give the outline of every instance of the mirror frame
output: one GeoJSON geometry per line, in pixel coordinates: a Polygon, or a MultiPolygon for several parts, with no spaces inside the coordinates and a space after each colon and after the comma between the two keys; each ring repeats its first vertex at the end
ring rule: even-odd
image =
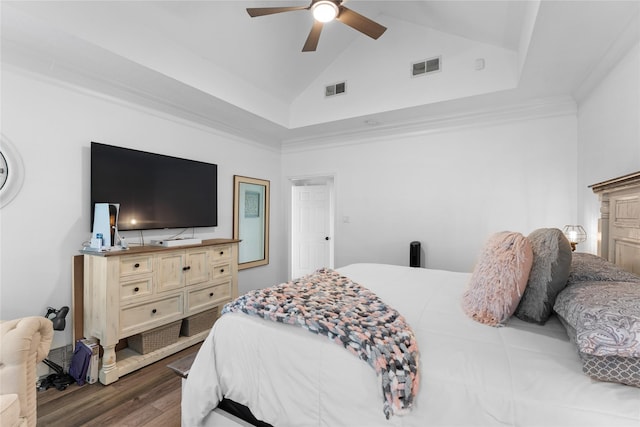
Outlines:
{"type": "Polygon", "coordinates": [[[4,134],[0,134],[0,155],[3,159],[0,166],[0,174],[2,183],[0,186],[0,208],[4,207],[14,199],[21,189],[24,181],[24,166],[22,158],[14,145],[4,134]]]}
{"type": "Polygon", "coordinates": [[[270,204],[270,181],[242,176],[234,175],[234,188],[233,219],[233,238],[239,240],[238,261],[238,269],[240,270],[269,264],[269,226],[270,204]],[[247,245],[251,241],[242,238],[241,233],[245,216],[240,211],[240,201],[244,193],[243,184],[248,185],[255,185],[264,187],[264,201],[258,203],[258,209],[255,215],[263,220],[262,236],[257,237],[258,242],[261,237],[264,245],[263,250],[263,258],[241,262],[240,258],[240,254],[243,243],[247,245]],[[262,212],[259,211],[262,207],[262,212]]]}

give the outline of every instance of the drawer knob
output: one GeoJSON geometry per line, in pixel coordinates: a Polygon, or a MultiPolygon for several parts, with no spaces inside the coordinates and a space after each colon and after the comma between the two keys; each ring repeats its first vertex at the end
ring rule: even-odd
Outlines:
{"type": "Polygon", "coordinates": [[[134,292],[139,292],[139,287],[135,287],[134,290],[134,292]]]}
{"type": "Polygon", "coordinates": [[[137,262],[135,265],[134,263],[134,268],[139,268],[140,266],[139,262],[138,264],[137,262]]]}
{"type": "Polygon", "coordinates": [[[220,270],[220,273],[224,273],[224,269],[222,267],[220,270]]]}
{"type": "Polygon", "coordinates": [[[220,251],[220,254],[221,256],[224,255],[224,251],[220,251]]]}
{"type": "Polygon", "coordinates": [[[153,313],[151,314],[156,314],[157,312],[158,311],[154,308],[154,310],[153,308],[151,312],[153,313]]]}
{"type": "Polygon", "coordinates": [[[183,266],[183,271],[187,271],[190,270],[191,267],[189,266],[185,266],[184,268],[183,266]]]}
{"type": "Polygon", "coordinates": [[[212,292],[208,295],[211,297],[215,296],[214,295],[214,293],[212,292]]]}

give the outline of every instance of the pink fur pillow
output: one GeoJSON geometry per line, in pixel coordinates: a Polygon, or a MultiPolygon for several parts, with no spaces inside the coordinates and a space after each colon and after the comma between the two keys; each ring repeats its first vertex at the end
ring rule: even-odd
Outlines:
{"type": "Polygon", "coordinates": [[[489,238],[482,250],[472,275],[469,285],[462,298],[462,308],[469,317],[481,323],[493,326],[501,326],[513,314],[521,299],[527,283],[533,260],[533,253],[531,244],[521,233],[504,231],[495,234],[489,238]]]}

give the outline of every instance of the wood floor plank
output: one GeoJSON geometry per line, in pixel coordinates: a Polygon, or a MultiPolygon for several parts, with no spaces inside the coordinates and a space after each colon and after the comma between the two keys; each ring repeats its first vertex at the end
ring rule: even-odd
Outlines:
{"type": "Polygon", "coordinates": [[[110,405],[117,405],[118,401],[117,399],[118,395],[114,390],[100,384],[94,384],[81,387],[76,386],[72,386],[71,391],[46,404],[40,405],[40,401],[38,401],[38,425],[56,426],[75,425],[81,425],[83,421],[90,419],[89,407],[93,411],[101,410],[106,401],[110,405]]]}
{"type": "Polygon", "coordinates": [[[181,427],[181,410],[179,405],[174,407],[173,407],[164,412],[158,417],[140,426],[141,427],[156,427],[160,426],[165,427],[181,427]]]}
{"type": "Polygon", "coordinates": [[[181,378],[167,367],[169,363],[198,351],[200,343],[141,369],[124,376],[114,383],[106,386],[99,383],[81,386],[74,384],[63,391],[52,389],[38,392],[38,426],[56,427],[125,426],[180,426],[181,378]]]}
{"type": "Polygon", "coordinates": [[[138,409],[128,413],[124,418],[119,413],[118,417],[111,417],[108,421],[104,422],[103,420],[98,419],[92,425],[98,426],[109,425],[118,425],[122,427],[137,427],[143,425],[149,421],[153,421],[163,413],[161,411],[151,405],[141,405],[138,409]]]}
{"type": "Polygon", "coordinates": [[[181,404],[181,398],[182,394],[181,385],[178,385],[178,387],[171,390],[163,396],[155,400],[151,404],[162,411],[167,411],[177,406],[178,408],[181,404]]]}
{"type": "Polygon", "coordinates": [[[173,390],[180,386],[179,378],[175,374],[158,377],[152,382],[148,382],[141,386],[139,385],[133,389],[121,394],[122,398],[126,401],[95,419],[99,423],[94,425],[101,425],[110,424],[117,422],[124,426],[137,426],[143,424],[146,420],[157,417],[161,414],[162,410],[153,405],[156,400],[162,398],[173,390]],[[127,413],[123,417],[123,411],[127,413]]]}

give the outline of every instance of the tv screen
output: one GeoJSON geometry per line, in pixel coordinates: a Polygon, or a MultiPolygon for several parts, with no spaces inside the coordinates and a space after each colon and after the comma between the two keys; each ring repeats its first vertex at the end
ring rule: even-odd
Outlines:
{"type": "Polygon", "coordinates": [[[91,142],[91,222],[93,223],[95,203],[119,203],[118,230],[141,230],[171,228],[204,227],[217,226],[217,165],[208,163],[91,142]]]}

